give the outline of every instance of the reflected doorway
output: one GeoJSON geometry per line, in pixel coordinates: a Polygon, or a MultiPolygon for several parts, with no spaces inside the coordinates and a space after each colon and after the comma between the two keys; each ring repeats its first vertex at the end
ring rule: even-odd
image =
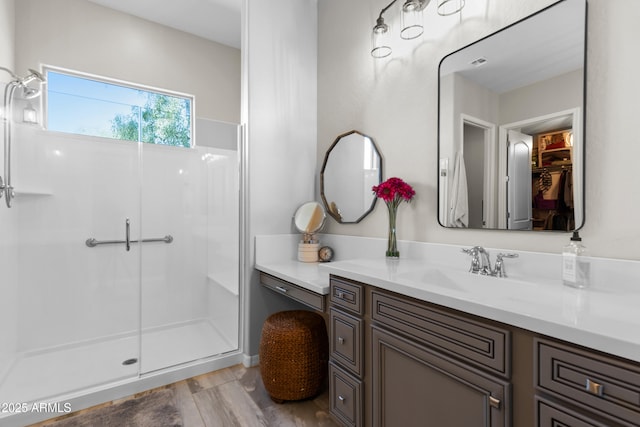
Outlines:
{"type": "Polygon", "coordinates": [[[468,228],[495,228],[496,204],[497,195],[495,189],[495,176],[491,172],[495,167],[496,139],[496,125],[468,115],[462,114],[461,133],[463,142],[462,147],[466,171],[468,200],[468,228]]]}

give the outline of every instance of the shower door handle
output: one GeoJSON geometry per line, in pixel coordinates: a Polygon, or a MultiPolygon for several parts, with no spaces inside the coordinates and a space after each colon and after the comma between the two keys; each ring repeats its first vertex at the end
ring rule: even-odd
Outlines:
{"type": "Polygon", "coordinates": [[[126,218],[125,225],[126,232],[125,233],[125,239],[126,251],[130,251],[131,240],[130,239],[130,222],[129,218],[126,218]]]}

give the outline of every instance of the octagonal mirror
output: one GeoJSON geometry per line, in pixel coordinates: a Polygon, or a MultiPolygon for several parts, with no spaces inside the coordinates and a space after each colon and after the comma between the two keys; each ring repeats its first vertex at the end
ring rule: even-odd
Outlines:
{"type": "Polygon", "coordinates": [[[376,199],[372,191],[372,187],[381,183],[382,179],[382,159],[379,151],[372,138],[357,131],[353,130],[337,137],[327,152],[322,166],[320,178],[321,196],[327,213],[339,223],[358,223],[372,211],[375,205],[376,199]]]}

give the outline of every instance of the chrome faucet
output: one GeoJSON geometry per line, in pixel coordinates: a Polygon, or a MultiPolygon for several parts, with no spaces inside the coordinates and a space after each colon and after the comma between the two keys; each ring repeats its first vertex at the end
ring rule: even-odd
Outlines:
{"type": "Polygon", "coordinates": [[[480,246],[475,246],[469,249],[462,249],[463,252],[468,254],[472,257],[471,264],[469,271],[473,274],[477,274],[498,277],[507,277],[506,271],[504,265],[504,258],[514,258],[518,257],[518,254],[512,253],[507,254],[503,253],[499,253],[496,258],[495,268],[491,267],[490,257],[489,252],[480,246]]]}

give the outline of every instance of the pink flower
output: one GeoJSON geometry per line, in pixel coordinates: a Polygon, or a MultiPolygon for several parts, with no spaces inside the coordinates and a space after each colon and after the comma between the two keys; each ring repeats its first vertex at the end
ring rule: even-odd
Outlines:
{"type": "Polygon", "coordinates": [[[383,199],[387,204],[391,204],[397,207],[401,201],[411,201],[415,194],[415,192],[412,187],[401,179],[396,177],[393,177],[388,179],[384,182],[377,186],[373,186],[372,190],[377,197],[383,199]]]}

